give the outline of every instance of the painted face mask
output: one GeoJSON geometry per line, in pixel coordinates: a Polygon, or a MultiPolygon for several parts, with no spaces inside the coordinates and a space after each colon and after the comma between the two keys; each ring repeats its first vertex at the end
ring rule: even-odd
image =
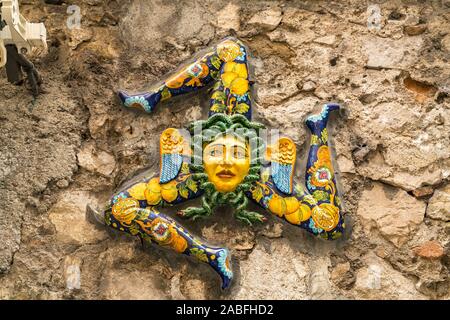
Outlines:
{"type": "Polygon", "coordinates": [[[205,147],[203,155],[203,164],[209,181],[213,183],[216,190],[223,193],[235,191],[237,187],[244,179],[248,174],[250,166],[250,160],[248,146],[243,142],[232,136],[227,136],[217,139],[205,147]]]}

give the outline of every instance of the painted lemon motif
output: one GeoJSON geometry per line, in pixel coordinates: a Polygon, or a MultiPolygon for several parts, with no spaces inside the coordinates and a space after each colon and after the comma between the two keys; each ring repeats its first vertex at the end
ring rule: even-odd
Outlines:
{"type": "Polygon", "coordinates": [[[161,187],[161,195],[164,200],[168,202],[172,202],[173,201],[178,197],[177,182],[173,180],[165,184],[160,185],[161,187]]]}
{"type": "Polygon", "coordinates": [[[231,82],[231,84],[230,88],[232,93],[238,95],[244,95],[249,89],[249,85],[247,80],[242,78],[237,78],[231,82]]]}
{"type": "Polygon", "coordinates": [[[246,64],[242,63],[231,62],[227,62],[224,66],[223,71],[223,73],[233,73],[237,79],[237,77],[238,77],[246,79],[248,75],[247,68],[246,64]]]}
{"type": "Polygon", "coordinates": [[[308,220],[311,216],[311,210],[309,206],[305,204],[301,204],[297,210],[295,212],[291,213],[285,215],[286,220],[291,223],[297,225],[304,221],[308,220]]]}
{"type": "Polygon", "coordinates": [[[270,200],[269,201],[269,210],[273,213],[280,217],[293,213],[297,211],[299,207],[299,203],[297,199],[294,197],[290,197],[284,198],[274,194],[270,200]]]}
{"type": "Polygon", "coordinates": [[[128,192],[132,198],[139,200],[146,200],[145,193],[145,189],[147,188],[147,184],[145,183],[138,183],[128,190],[128,192]]]}
{"type": "Polygon", "coordinates": [[[161,200],[161,187],[159,183],[159,179],[157,178],[152,178],[147,184],[144,192],[145,198],[146,199],[148,204],[150,205],[154,205],[158,204],[161,200]]]}
{"type": "Polygon", "coordinates": [[[217,48],[217,53],[219,57],[222,61],[228,62],[233,60],[240,55],[240,46],[235,42],[230,40],[226,40],[218,45],[217,48]]]}

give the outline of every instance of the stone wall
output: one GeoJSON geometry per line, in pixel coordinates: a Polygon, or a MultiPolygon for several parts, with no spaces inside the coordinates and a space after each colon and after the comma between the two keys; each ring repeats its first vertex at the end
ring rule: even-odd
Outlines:
{"type": "Polygon", "coordinates": [[[235,1],[91,0],[69,1],[62,5],[47,5],[41,1],[23,0],[21,11],[30,21],[45,21],[49,36],[49,53],[34,60],[45,80],[45,93],[34,101],[25,88],[8,85],[2,70],[0,81],[0,299],[181,299],[185,298],[264,299],[449,299],[450,165],[450,4],[448,0],[424,1],[374,1],[369,9],[366,1],[235,1]],[[231,249],[236,278],[230,291],[222,292],[216,275],[210,268],[165,250],[141,244],[139,240],[94,226],[85,220],[85,204],[101,205],[121,183],[140,172],[158,169],[158,136],[167,126],[181,127],[186,123],[206,116],[207,93],[164,103],[154,114],[145,115],[122,110],[113,92],[119,88],[136,91],[159,79],[193,54],[228,35],[235,35],[247,44],[252,53],[256,118],[272,128],[277,128],[294,139],[300,154],[306,154],[308,137],[303,121],[324,102],[335,101],[344,105],[344,111],[332,121],[331,128],[348,228],[344,238],[334,242],[321,241],[290,225],[270,217],[264,226],[247,227],[234,220],[229,212],[218,212],[211,219],[184,223],[190,230],[212,243],[224,245],[231,249]],[[81,11],[81,29],[68,29],[67,5],[77,5],[81,11]]]}

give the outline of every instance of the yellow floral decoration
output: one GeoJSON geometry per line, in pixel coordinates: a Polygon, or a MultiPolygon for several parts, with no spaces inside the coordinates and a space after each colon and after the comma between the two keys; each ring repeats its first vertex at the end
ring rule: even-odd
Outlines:
{"type": "Polygon", "coordinates": [[[311,175],[311,182],[314,186],[330,188],[334,189],[333,182],[332,183],[333,175],[333,169],[328,146],[321,146],[317,152],[317,160],[314,164],[308,171],[311,175]]]}
{"type": "Polygon", "coordinates": [[[332,164],[331,163],[330,152],[328,146],[322,145],[317,152],[318,162],[319,164],[324,165],[331,168],[332,164]]]}
{"type": "Polygon", "coordinates": [[[326,231],[330,231],[336,227],[339,221],[339,208],[331,204],[327,203],[323,203],[318,206],[315,206],[312,211],[312,218],[316,225],[326,231]]]}
{"type": "Polygon", "coordinates": [[[160,218],[156,218],[151,222],[150,229],[150,235],[154,241],[155,241],[159,244],[164,246],[168,246],[174,249],[175,251],[180,253],[185,251],[188,245],[187,241],[184,237],[180,236],[175,228],[170,224],[160,218]]]}
{"type": "Polygon", "coordinates": [[[240,46],[235,42],[231,40],[226,40],[218,45],[217,48],[217,53],[219,57],[222,61],[228,62],[233,60],[240,55],[240,46]]]}
{"type": "Polygon", "coordinates": [[[121,198],[113,205],[112,209],[112,213],[116,220],[118,220],[121,224],[130,225],[133,220],[137,215],[137,209],[139,208],[139,204],[138,200],[131,198],[121,198]]]}

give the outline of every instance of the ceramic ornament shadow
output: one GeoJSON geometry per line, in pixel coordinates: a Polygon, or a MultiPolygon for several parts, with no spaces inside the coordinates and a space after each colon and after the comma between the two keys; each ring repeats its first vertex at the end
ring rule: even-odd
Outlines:
{"type": "Polygon", "coordinates": [[[251,121],[252,107],[247,59],[248,51],[241,41],[233,38],[227,38],[208,50],[192,63],[182,67],[157,86],[147,92],[131,95],[119,91],[119,96],[125,108],[136,109],[151,113],[161,101],[208,87],[212,88],[208,119],[196,121],[186,126],[192,138],[186,138],[178,129],[168,128],[160,136],[160,175],[149,176],[114,195],[104,213],[105,223],[113,228],[139,237],[144,240],[169,248],[179,253],[195,257],[200,261],[208,264],[221,276],[223,289],[229,287],[233,278],[229,251],[225,248],[209,246],[201,239],[194,236],[180,224],[159,211],[158,207],[175,205],[201,196],[201,206],[188,208],[178,212],[181,217],[195,219],[212,215],[219,204],[233,207],[236,219],[248,224],[265,222],[264,211],[275,215],[324,239],[331,240],[341,236],[344,228],[343,216],[328,144],[327,122],[330,112],[340,108],[337,104],[325,104],[321,113],[307,118],[306,123],[312,134],[305,174],[305,186],[295,180],[296,146],[290,138],[282,137],[272,145],[266,146],[258,133],[265,125],[251,121]],[[254,201],[262,208],[261,213],[247,210],[248,201],[254,201]]]}

